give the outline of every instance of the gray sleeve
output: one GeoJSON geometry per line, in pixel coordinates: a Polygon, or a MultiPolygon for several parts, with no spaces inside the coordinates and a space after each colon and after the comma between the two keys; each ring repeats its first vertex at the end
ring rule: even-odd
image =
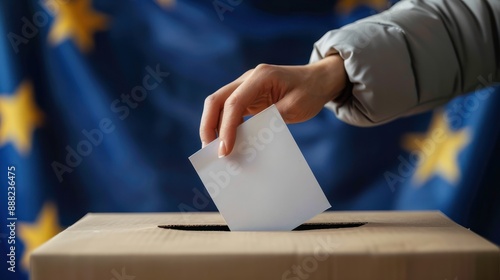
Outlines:
{"type": "Polygon", "coordinates": [[[382,13],[326,33],[314,46],[311,62],[319,60],[329,55],[338,54],[344,59],[345,68],[352,86],[340,96],[326,105],[343,121],[357,126],[371,126],[387,122],[402,116],[419,113],[445,103],[452,98],[492,83],[500,81],[500,0],[408,0],[399,2],[390,9],[382,13]]]}

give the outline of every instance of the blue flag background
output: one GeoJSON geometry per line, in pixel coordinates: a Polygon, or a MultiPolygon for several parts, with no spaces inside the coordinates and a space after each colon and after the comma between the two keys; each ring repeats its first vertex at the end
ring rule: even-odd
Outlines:
{"type": "MultiPolygon", "coordinates": [[[[0,2],[0,175],[1,225],[0,246],[2,250],[0,279],[27,279],[29,267],[29,252],[89,212],[200,211],[217,211],[187,158],[200,148],[198,129],[204,98],[259,63],[288,64],[303,64],[308,62],[313,43],[329,30],[385,9],[391,4],[384,0],[295,1],[231,0],[200,1],[22,0],[0,2]]],[[[443,108],[374,128],[356,128],[338,121],[331,112],[325,110],[309,122],[290,126],[293,135],[335,210],[402,210],[439,209],[454,220],[500,245],[500,192],[498,188],[500,156],[500,88],[482,89],[455,99],[443,108]]],[[[493,78],[480,76],[477,81],[485,85],[493,78]]]]}

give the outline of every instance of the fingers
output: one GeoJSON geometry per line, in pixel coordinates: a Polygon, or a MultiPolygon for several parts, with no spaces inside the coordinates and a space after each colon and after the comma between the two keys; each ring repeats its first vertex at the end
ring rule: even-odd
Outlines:
{"type": "Polygon", "coordinates": [[[276,68],[274,66],[261,64],[254,70],[250,70],[233,82],[218,90],[218,91],[206,98],[200,126],[200,136],[203,147],[215,139],[218,131],[220,142],[218,152],[219,158],[229,155],[232,151],[235,143],[237,127],[243,122],[243,116],[250,114],[255,114],[266,108],[279,99],[280,91],[272,92],[275,85],[276,76],[272,74],[276,68]]]}
{"type": "Polygon", "coordinates": [[[224,104],[227,99],[233,92],[245,79],[254,70],[249,70],[246,72],[237,79],[231,83],[221,88],[217,91],[205,99],[204,107],[200,124],[200,130],[199,130],[202,147],[204,147],[209,143],[216,139],[222,116],[224,104]]]}
{"type": "Polygon", "coordinates": [[[223,113],[223,117],[221,120],[219,137],[220,141],[218,153],[219,159],[231,153],[233,149],[236,137],[236,132],[237,128],[243,121],[243,117],[246,107],[233,99],[228,99],[224,105],[223,113]]]}
{"type": "MultiPolygon", "coordinates": [[[[230,154],[233,150],[236,137],[236,131],[238,126],[243,122],[243,118],[247,113],[249,108],[262,94],[266,90],[264,90],[269,84],[266,79],[265,75],[260,74],[260,71],[254,71],[247,79],[236,88],[232,94],[228,97],[223,106],[223,117],[221,120],[219,134],[219,139],[221,140],[218,153],[220,158],[230,154]]],[[[272,104],[272,100],[269,100],[261,110],[272,104]]]]}
{"type": "Polygon", "coordinates": [[[224,103],[231,93],[239,86],[240,82],[235,81],[223,87],[205,99],[204,107],[200,124],[200,138],[202,143],[202,147],[205,147],[209,143],[216,139],[217,135],[217,131],[219,124],[220,118],[224,103]]]}

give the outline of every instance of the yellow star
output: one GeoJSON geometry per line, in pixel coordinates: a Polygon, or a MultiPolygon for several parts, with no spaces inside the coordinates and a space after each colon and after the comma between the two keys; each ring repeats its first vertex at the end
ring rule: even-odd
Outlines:
{"type": "Polygon", "coordinates": [[[39,214],[36,221],[32,224],[23,222],[19,224],[19,237],[25,245],[25,247],[22,259],[22,267],[29,271],[29,258],[32,251],[58,233],[62,230],[58,223],[57,208],[51,203],[46,203],[39,214]]]}
{"type": "Polygon", "coordinates": [[[389,4],[388,0],[339,0],[337,3],[336,8],[338,12],[344,14],[348,14],[358,6],[361,5],[365,5],[373,8],[380,11],[385,9],[388,8],[389,4]]]}
{"type": "Polygon", "coordinates": [[[413,179],[417,182],[419,186],[430,178],[433,174],[439,175],[450,183],[455,184],[460,178],[460,170],[458,164],[458,155],[469,142],[470,138],[468,129],[462,129],[458,131],[452,131],[449,126],[445,116],[443,112],[439,112],[434,115],[427,134],[410,134],[403,138],[403,147],[409,151],[419,154],[419,161],[413,179]]]}
{"type": "Polygon", "coordinates": [[[91,4],[91,0],[67,0],[65,1],[49,0],[47,6],[56,7],[58,8],[54,9],[55,15],[55,19],[49,34],[49,39],[52,44],[58,44],[71,37],[82,52],[87,52],[94,47],[93,37],[93,33],[107,29],[108,20],[106,16],[93,10],[91,4]]]}
{"type": "Polygon", "coordinates": [[[44,116],[35,104],[33,93],[33,88],[30,82],[24,80],[13,95],[0,95],[0,146],[2,146],[9,142],[13,144],[20,154],[26,154],[31,149],[32,137],[35,128],[41,126],[43,123],[44,116]]]}

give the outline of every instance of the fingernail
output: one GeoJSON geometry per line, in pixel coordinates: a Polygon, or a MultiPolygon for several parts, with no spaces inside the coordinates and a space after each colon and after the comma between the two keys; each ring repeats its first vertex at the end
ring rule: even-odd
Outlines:
{"type": "Polygon", "coordinates": [[[226,156],[226,149],[225,145],[223,141],[220,141],[218,153],[218,158],[222,158],[226,156]]]}
{"type": "Polygon", "coordinates": [[[204,148],[207,144],[206,143],[202,141],[202,148],[204,148]]]}

